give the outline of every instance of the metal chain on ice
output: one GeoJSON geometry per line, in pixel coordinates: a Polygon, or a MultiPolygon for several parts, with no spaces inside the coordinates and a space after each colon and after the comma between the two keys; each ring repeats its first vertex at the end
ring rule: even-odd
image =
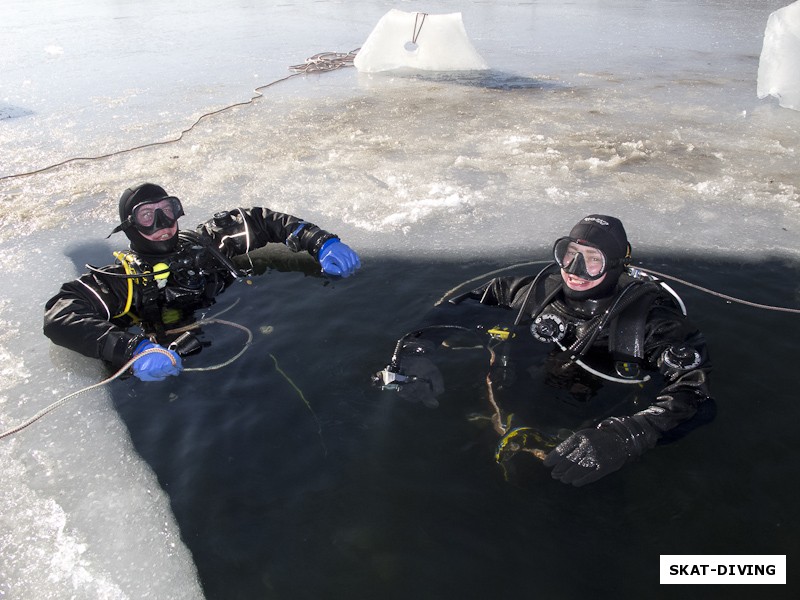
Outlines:
{"type": "Polygon", "coordinates": [[[227,105],[221,108],[202,114],[188,127],[180,132],[175,138],[156,142],[151,142],[95,156],[81,157],[73,157],[45,167],[15,174],[0,176],[0,181],[15,179],[29,176],[49,171],[56,168],[81,161],[97,161],[147,148],[173,144],[179,142],[203,120],[210,117],[236,108],[250,105],[263,96],[262,91],[279,83],[300,75],[329,72],[340,68],[353,66],[353,61],[360,48],[347,53],[327,52],[319,53],[307,59],[305,64],[290,66],[292,74],[278,79],[254,89],[255,95],[248,100],[227,105]]]}
{"type": "Polygon", "coordinates": [[[346,67],[354,66],[352,65],[359,48],[346,53],[326,52],[317,54],[306,59],[305,63],[298,65],[289,66],[290,70],[298,74],[318,73],[331,71],[346,67]]]}

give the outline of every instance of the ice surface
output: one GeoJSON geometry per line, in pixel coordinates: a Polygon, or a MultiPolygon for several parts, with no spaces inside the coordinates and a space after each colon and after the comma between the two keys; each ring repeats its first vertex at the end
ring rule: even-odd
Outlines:
{"type": "Polygon", "coordinates": [[[113,600],[166,597],[193,600],[203,597],[190,555],[181,541],[169,506],[154,476],[133,451],[124,428],[109,407],[94,399],[74,418],[61,418],[57,422],[42,422],[38,431],[31,436],[21,432],[16,438],[3,440],[0,451],[4,485],[0,489],[0,503],[4,507],[0,518],[0,597],[26,599],[93,598],[113,600]]]}
{"type": "Polygon", "coordinates": [[[355,66],[360,72],[371,73],[407,68],[434,71],[485,70],[489,67],[468,39],[461,13],[440,14],[411,13],[393,9],[382,17],[364,43],[354,61],[355,66]]]}
{"type": "Polygon", "coordinates": [[[770,14],[767,22],[759,65],[757,83],[757,94],[760,99],[771,95],[777,98],[781,106],[800,111],[800,0],[770,14]]]}
{"type": "MultiPolygon", "coordinates": [[[[199,223],[221,207],[263,205],[304,216],[343,236],[376,269],[385,255],[461,259],[530,249],[533,258],[580,217],[591,212],[618,214],[624,221],[636,251],[665,249],[760,258],[772,254],[800,255],[799,115],[752,97],[765,21],[785,0],[681,0],[645,3],[639,0],[503,2],[430,0],[423,9],[444,13],[460,12],[492,70],[451,76],[419,71],[415,77],[368,77],[349,69],[275,83],[258,102],[206,118],[180,141],[91,161],[81,161],[33,175],[0,180],[0,427],[9,427],[66,394],[99,381],[105,372],[94,362],[53,346],[41,335],[41,307],[63,281],[76,277],[85,262],[105,262],[121,240],[103,240],[115,223],[117,195],[133,183],[152,179],[183,198],[187,224],[199,223]]],[[[324,1],[299,0],[265,8],[262,4],[191,0],[108,3],[103,0],[6,1],[0,25],[0,178],[79,156],[93,156],[175,136],[203,113],[251,98],[253,88],[286,77],[289,66],[321,51],[349,51],[361,44],[388,7],[382,0],[324,1]]],[[[20,435],[1,442],[0,595],[22,600],[56,598],[189,598],[202,596],[191,560],[170,514],[168,499],[134,451],[104,389],[67,404],[20,435]]]]}
{"type": "MultiPolygon", "coordinates": [[[[20,599],[100,598],[114,600],[167,597],[194,600],[203,597],[191,556],[180,538],[167,498],[147,465],[138,458],[122,422],[103,391],[93,391],[80,396],[21,432],[0,441],[0,471],[3,479],[0,494],[0,597],[20,599]]],[[[31,333],[41,334],[41,299],[47,294],[34,277],[23,274],[21,279],[10,281],[7,296],[16,299],[13,306],[4,298],[0,302],[0,431],[5,431],[66,394],[93,385],[107,376],[97,363],[41,344],[31,333]]],[[[42,265],[42,272],[58,281],[73,274],[75,268],[63,265],[61,274],[42,265]]],[[[33,246],[20,266],[44,258],[33,246]]]]}

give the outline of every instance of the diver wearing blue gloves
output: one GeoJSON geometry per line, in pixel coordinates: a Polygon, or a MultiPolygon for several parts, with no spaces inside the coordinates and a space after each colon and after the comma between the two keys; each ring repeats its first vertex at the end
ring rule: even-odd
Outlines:
{"type": "Polygon", "coordinates": [[[271,243],[284,243],[292,252],[306,251],[319,262],[323,273],[338,277],[349,277],[360,267],[359,256],[336,236],[294,216],[258,207],[219,212],[192,231],[179,231],[178,220],[184,213],[180,200],[155,184],[146,183],[125,190],[119,201],[120,224],[111,233],[123,232],[131,242],[129,251],[115,253],[116,264],[98,268],[87,265],[90,271],[74,281],[63,284],[59,292],[46,303],[43,332],[55,343],[90,357],[103,359],[118,369],[134,357],[144,354],[132,366],[133,375],[143,381],[160,381],[183,371],[181,356],[200,349],[199,342],[179,342],[171,332],[193,319],[192,311],[213,305],[216,296],[244,274],[231,259],[271,243]]]}

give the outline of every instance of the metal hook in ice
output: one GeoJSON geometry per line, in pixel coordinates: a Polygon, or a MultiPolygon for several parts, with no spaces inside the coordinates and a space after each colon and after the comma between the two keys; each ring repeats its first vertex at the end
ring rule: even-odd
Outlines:
{"type": "Polygon", "coordinates": [[[418,50],[418,46],[417,41],[426,17],[427,17],[427,13],[416,13],[414,27],[411,41],[407,42],[403,47],[409,52],[415,52],[418,50]]]}

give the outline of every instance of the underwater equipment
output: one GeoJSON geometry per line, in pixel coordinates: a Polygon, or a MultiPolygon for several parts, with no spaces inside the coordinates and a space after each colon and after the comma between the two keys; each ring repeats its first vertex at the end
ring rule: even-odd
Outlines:
{"type": "Polygon", "coordinates": [[[567,298],[578,301],[609,297],[613,294],[617,279],[623,272],[631,257],[631,250],[624,227],[619,219],[605,215],[588,215],[573,227],[567,237],[561,238],[555,242],[553,253],[557,264],[561,267],[564,278],[564,294],[567,298]]]}
{"type": "MultiPolygon", "coordinates": [[[[622,370],[624,365],[631,369],[630,373],[631,377],[619,377],[605,373],[594,368],[585,363],[580,357],[580,355],[572,353],[569,357],[570,361],[576,364],[591,374],[611,382],[626,384],[639,384],[647,382],[652,378],[648,374],[642,378],[638,378],[639,370],[631,367],[632,363],[625,362],[615,366],[615,371],[620,375],[626,374],[622,370]]],[[[569,351],[560,341],[555,342],[564,353],[569,351]]]]}
{"type": "Polygon", "coordinates": [[[292,231],[285,241],[286,246],[293,252],[299,252],[300,248],[300,242],[299,235],[302,230],[309,224],[301,220],[299,225],[292,231]]]}
{"type": "MultiPolygon", "coordinates": [[[[590,319],[586,328],[577,335],[577,339],[567,348],[562,341],[566,335],[569,325],[563,318],[556,314],[549,313],[541,314],[535,318],[531,326],[531,333],[537,339],[544,342],[554,343],[564,352],[569,354],[569,359],[591,374],[612,382],[628,384],[639,384],[650,380],[649,375],[639,379],[639,369],[634,367],[634,363],[627,361],[620,361],[615,367],[616,375],[605,373],[586,364],[582,359],[602,331],[611,323],[621,316],[624,311],[653,292],[654,282],[644,278],[635,278],[618,294],[614,301],[606,310],[590,319]]],[[[631,352],[640,352],[641,345],[638,340],[629,340],[628,337],[644,334],[643,323],[639,323],[646,315],[647,304],[642,304],[642,310],[637,310],[628,327],[622,328],[630,333],[626,336],[612,335],[610,347],[615,353],[626,348],[631,352]]]]}
{"type": "MultiPolygon", "coordinates": [[[[126,304],[121,312],[112,318],[120,318],[130,313],[134,298],[134,283],[141,285],[148,291],[162,288],[166,285],[166,281],[170,274],[169,265],[162,262],[155,265],[150,272],[135,253],[113,252],[114,257],[119,261],[125,272],[124,274],[111,272],[88,264],[84,266],[91,272],[99,274],[105,277],[112,277],[126,280],[127,286],[126,304]],[[152,282],[149,276],[153,277],[152,282]]],[[[137,316],[129,314],[134,321],[139,321],[137,316]]]]}
{"type": "Polygon", "coordinates": [[[182,240],[188,240],[205,249],[223,266],[226,268],[233,278],[240,279],[248,274],[238,268],[230,258],[224,254],[213,244],[211,240],[195,232],[183,231],[177,235],[182,240]]]}
{"type": "MultiPolygon", "coordinates": [[[[602,331],[611,325],[615,313],[619,313],[620,324],[635,332],[642,311],[651,306],[650,295],[657,295],[659,304],[673,307],[674,311],[686,315],[686,305],[679,295],[665,280],[675,281],[728,300],[765,309],[796,313],[800,310],[762,305],[727,296],[657,271],[638,266],[627,266],[625,282],[630,282],[624,293],[606,302],[599,302],[595,309],[584,315],[586,324],[595,320],[575,346],[565,342],[564,329],[572,326],[568,320],[551,318],[551,312],[538,312],[539,306],[553,300],[548,293],[555,284],[554,275],[552,286],[539,285],[540,291],[536,293],[532,284],[527,291],[523,286],[532,280],[522,278],[515,290],[521,294],[514,297],[514,325],[492,323],[490,328],[486,316],[480,317],[487,328],[475,327],[490,355],[486,384],[491,417],[481,415],[481,420],[490,420],[498,436],[495,457],[505,471],[507,462],[518,453],[525,452],[542,458],[574,433],[565,429],[554,436],[543,434],[537,427],[541,422],[519,411],[510,412],[514,404],[506,404],[498,390],[505,386],[507,371],[515,367],[507,360],[506,349],[518,339],[525,341],[518,328],[523,319],[530,318],[532,338],[555,343],[554,353],[562,352],[564,360],[571,359],[577,371],[583,370],[597,378],[633,387],[632,396],[638,396],[637,388],[650,378],[637,363],[629,359],[615,360],[615,356],[599,370],[583,360],[583,354],[602,331]]],[[[561,448],[576,452],[582,440],[587,446],[587,452],[582,455],[587,461],[594,460],[594,454],[606,456],[596,471],[585,470],[566,463],[559,467],[558,474],[578,486],[611,472],[648,447],[651,441],[643,423],[623,417],[594,430],[584,430],[581,424],[573,431],[582,433],[561,448]],[[621,442],[626,449],[625,454],[601,451],[605,445],[618,446],[621,442]]],[[[478,300],[483,289],[470,284],[492,278],[505,271],[531,265],[546,265],[539,273],[540,278],[559,265],[551,261],[533,261],[515,264],[474,277],[450,289],[433,306],[461,305],[468,298],[478,300]]],[[[422,337],[422,328],[399,339],[391,363],[375,376],[383,385],[382,389],[401,390],[416,374],[406,361],[406,353],[400,351],[405,339],[422,337]]],[[[702,355],[692,346],[679,344],[661,349],[662,372],[669,383],[672,371],[685,372],[702,365],[702,355]]],[[[609,335],[609,349],[615,344],[628,351],[624,334],[613,341],[609,335]]],[[[475,316],[468,307],[458,315],[471,319],[475,316]]],[[[554,465],[558,457],[554,455],[550,466],[554,465]]]]}
{"type": "Polygon", "coordinates": [[[167,348],[175,352],[182,357],[188,356],[202,350],[202,345],[195,335],[192,334],[191,331],[186,331],[168,345],[167,348]]]}
{"type": "MultiPolygon", "coordinates": [[[[626,271],[632,278],[650,281],[657,284],[674,299],[682,314],[686,315],[688,311],[681,297],[665,280],[678,283],[724,300],[760,309],[800,315],[800,309],[763,304],[753,302],[718,292],[672,275],[641,266],[627,266],[626,271]]],[[[445,302],[458,303],[468,296],[470,292],[458,293],[459,290],[472,283],[485,280],[506,271],[522,267],[545,264],[554,265],[545,261],[528,261],[493,270],[465,281],[448,290],[433,306],[438,306],[445,302]]],[[[577,356],[574,362],[593,375],[620,383],[643,383],[645,379],[639,379],[637,366],[633,363],[622,361],[615,364],[616,377],[592,368],[577,356]]],[[[558,344],[555,338],[560,330],[560,325],[550,322],[548,329],[557,325],[558,330],[548,334],[546,329],[539,328],[531,332],[534,337],[538,334],[558,344]]],[[[519,323],[528,303],[527,297],[517,316],[515,323],[519,323]]],[[[677,361],[670,358],[665,364],[683,364],[683,358],[677,361]]],[[[689,364],[697,360],[693,351],[689,364]]],[[[539,315],[533,315],[534,323],[539,315]]],[[[564,346],[561,351],[569,351],[564,346]]]]}
{"type": "Polygon", "coordinates": [[[134,252],[113,252],[114,256],[125,272],[118,273],[86,264],[88,270],[104,277],[127,280],[127,296],[123,310],[112,318],[120,318],[128,314],[135,322],[143,320],[154,323],[162,319],[162,310],[158,301],[159,294],[166,294],[167,305],[182,306],[201,301],[208,294],[206,288],[223,287],[247,275],[202,235],[194,232],[180,231],[176,237],[181,241],[175,251],[168,254],[155,257],[159,262],[151,267],[147,260],[152,257],[134,252]],[[135,309],[148,314],[135,314],[135,309]],[[136,289],[142,295],[137,300],[136,289]]]}
{"type": "MultiPolygon", "coordinates": [[[[749,301],[722,293],[710,289],[680,278],[642,266],[627,266],[626,271],[632,278],[648,280],[657,284],[674,299],[683,314],[687,315],[687,308],[680,295],[668,284],[664,280],[675,282],[727,301],[736,303],[755,308],[792,314],[800,314],[800,309],[762,304],[749,301]]],[[[458,303],[468,296],[470,292],[458,293],[459,290],[472,283],[485,280],[506,271],[526,266],[546,264],[553,266],[558,264],[545,261],[527,261],[496,269],[465,281],[453,287],[434,303],[436,307],[445,302],[458,303]]],[[[587,371],[599,377],[620,383],[643,383],[645,379],[638,380],[637,370],[634,364],[627,362],[618,362],[615,366],[616,373],[620,377],[615,377],[592,368],[576,355],[574,362],[587,371]]],[[[518,324],[528,304],[526,297],[514,323],[518,324]]],[[[545,330],[539,329],[531,335],[547,333],[545,330]]],[[[533,315],[534,322],[538,315],[533,315]]],[[[568,351],[567,347],[561,350],[568,351]]],[[[547,339],[552,339],[548,334],[547,339]]]]}
{"type": "MultiPolygon", "coordinates": [[[[583,356],[596,340],[602,330],[626,309],[637,301],[650,293],[652,288],[643,280],[635,279],[621,290],[610,307],[590,321],[588,329],[574,342],[570,345],[569,350],[575,352],[578,357],[583,356]]],[[[560,340],[555,340],[560,347],[560,340]]]]}
{"type": "Polygon", "coordinates": [[[530,330],[533,336],[538,340],[547,343],[554,343],[562,340],[566,334],[567,330],[567,325],[561,317],[555,314],[538,315],[531,325],[530,330]]]}
{"type": "Polygon", "coordinates": [[[665,349],[662,355],[662,359],[665,365],[672,369],[683,371],[692,369],[698,366],[702,360],[700,355],[695,348],[685,344],[677,346],[671,346],[665,349]]]}
{"type": "MultiPolygon", "coordinates": [[[[433,390],[434,382],[428,377],[420,377],[408,359],[427,350],[420,347],[419,341],[424,332],[463,330],[480,339],[481,345],[489,352],[489,362],[485,378],[486,388],[493,415],[491,419],[495,430],[501,438],[495,453],[496,461],[503,462],[520,451],[530,452],[542,458],[548,448],[554,447],[559,441],[529,427],[511,427],[512,415],[506,415],[495,397],[496,390],[512,386],[515,379],[515,367],[509,357],[509,346],[518,334],[519,325],[526,316],[532,319],[530,331],[539,341],[557,344],[570,360],[591,374],[606,380],[627,384],[640,384],[649,380],[649,376],[641,378],[637,364],[622,362],[616,365],[617,372],[612,374],[601,372],[584,362],[582,356],[603,328],[633,303],[652,291],[651,277],[639,274],[610,306],[603,305],[581,338],[583,343],[567,348],[562,342],[569,326],[568,322],[556,314],[543,312],[561,290],[561,286],[540,286],[539,282],[560,265],[547,261],[531,282],[510,326],[497,324],[492,327],[471,329],[456,325],[434,325],[416,330],[405,335],[397,341],[390,363],[372,376],[372,382],[383,390],[401,391],[408,385],[416,382],[426,384],[433,390]],[[529,314],[528,309],[535,297],[536,305],[529,314]],[[535,293],[538,288],[542,288],[541,298],[535,293]]],[[[453,295],[448,301],[448,305],[458,305],[471,294],[453,295]]],[[[447,296],[457,291],[463,284],[448,292],[435,306],[440,306],[447,296]]]]}
{"type": "MultiPolygon", "coordinates": [[[[426,357],[436,348],[446,348],[448,352],[461,348],[482,348],[489,353],[488,367],[483,378],[489,409],[487,417],[499,439],[494,455],[496,460],[506,470],[505,463],[519,452],[529,453],[541,459],[562,440],[529,426],[516,427],[511,424],[516,418],[504,409],[496,395],[497,391],[514,385],[515,367],[509,360],[505,351],[509,341],[515,336],[511,327],[499,325],[488,328],[436,324],[421,328],[406,334],[397,341],[390,363],[382,370],[373,375],[372,380],[380,389],[399,393],[404,400],[419,401],[429,407],[438,407],[437,396],[444,391],[442,378],[435,365],[426,357]],[[479,342],[480,346],[452,345],[452,333],[464,332],[479,342]],[[422,388],[413,389],[415,385],[422,388]]],[[[568,431],[562,439],[573,432],[568,431]]]]}
{"type": "Polygon", "coordinates": [[[167,282],[167,278],[170,276],[169,265],[162,262],[153,265],[153,276],[159,288],[163,288],[167,282]]]}
{"type": "Polygon", "coordinates": [[[515,336],[511,328],[498,325],[487,330],[487,332],[492,338],[505,341],[515,336]]]}
{"type": "Polygon", "coordinates": [[[407,344],[411,339],[420,337],[423,333],[433,330],[458,330],[477,335],[472,329],[466,327],[454,325],[432,325],[407,333],[397,341],[389,364],[372,376],[372,382],[383,390],[400,391],[403,385],[415,382],[420,382],[429,385],[432,389],[437,387],[432,379],[417,376],[407,373],[401,364],[400,355],[403,350],[409,350],[415,355],[425,354],[426,350],[425,346],[419,343],[407,344]]]}
{"type": "Polygon", "coordinates": [[[501,463],[509,460],[519,452],[526,452],[543,461],[548,452],[562,441],[556,437],[545,434],[532,427],[515,427],[502,436],[495,449],[495,461],[501,463]]]}
{"type": "Polygon", "coordinates": [[[408,376],[401,373],[398,365],[391,363],[373,375],[373,382],[379,385],[382,390],[398,391],[402,384],[408,383],[414,381],[419,381],[420,379],[414,376],[408,376]]]}
{"type": "MultiPolygon", "coordinates": [[[[561,316],[554,314],[542,314],[547,305],[557,296],[561,288],[555,286],[530,314],[532,320],[530,331],[534,338],[547,343],[555,343],[564,352],[570,352],[570,359],[586,371],[605,380],[626,384],[640,384],[650,380],[650,376],[639,377],[639,366],[628,361],[618,361],[615,365],[615,374],[604,373],[588,365],[582,357],[602,330],[618,315],[649,291],[643,288],[632,294],[635,286],[645,283],[657,284],[672,297],[683,314],[687,314],[685,303],[671,287],[642,268],[626,267],[625,272],[634,280],[631,285],[618,296],[613,304],[605,310],[604,314],[590,323],[590,328],[579,340],[568,348],[560,342],[566,335],[570,325],[561,316]]],[[[547,262],[545,267],[536,275],[525,296],[506,339],[514,336],[515,332],[525,315],[538,281],[551,269],[560,267],[559,262],[547,262]]],[[[545,261],[536,261],[528,263],[521,263],[474,278],[453,288],[434,305],[439,305],[449,296],[465,285],[509,269],[529,265],[541,264],[545,261]]],[[[463,294],[453,295],[447,302],[457,303],[469,296],[468,292],[463,294]]]]}

